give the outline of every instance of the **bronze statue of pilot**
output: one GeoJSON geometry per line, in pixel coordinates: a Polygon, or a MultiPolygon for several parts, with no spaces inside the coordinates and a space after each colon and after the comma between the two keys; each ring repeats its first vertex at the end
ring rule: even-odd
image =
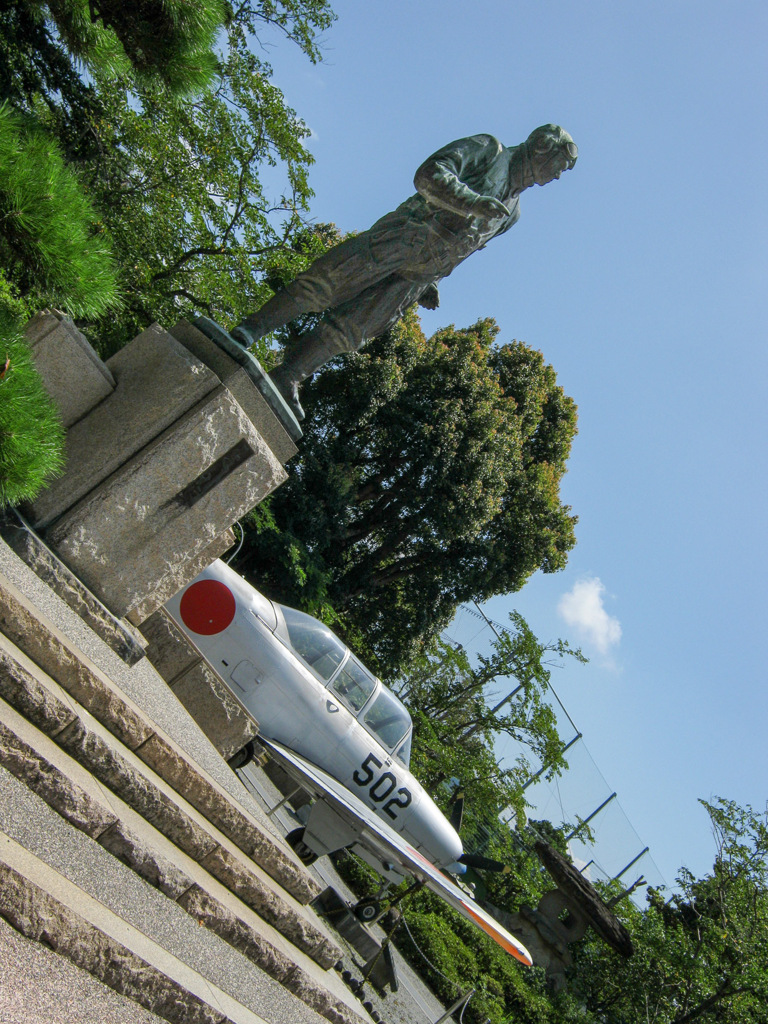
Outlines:
{"type": "Polygon", "coordinates": [[[433,310],[440,303],[436,284],[472,253],[485,246],[490,239],[507,231],[519,218],[519,194],[533,184],[544,185],[575,165],[578,153],[570,134],[550,123],[534,130],[523,144],[507,148],[491,135],[481,134],[455,141],[434,153],[418,169],[413,182],[418,192],[366,230],[332,248],[231,332],[232,337],[246,346],[304,313],[324,313],[315,327],[286,346],[283,362],[269,376],[299,419],[304,418],[298,398],[298,385],[338,353],[360,350],[366,341],[385,332],[414,302],[433,310]]]}

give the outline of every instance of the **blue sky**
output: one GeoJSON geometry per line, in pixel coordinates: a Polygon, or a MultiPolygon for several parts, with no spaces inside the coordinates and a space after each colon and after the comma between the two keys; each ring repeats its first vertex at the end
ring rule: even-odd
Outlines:
{"type": "Polygon", "coordinates": [[[564,573],[535,577],[520,593],[490,601],[487,613],[501,622],[516,607],[544,640],[562,636],[582,645],[592,663],[555,671],[557,689],[587,740],[592,755],[669,883],[682,863],[698,874],[710,869],[713,847],[699,797],[725,796],[764,809],[766,798],[766,456],[767,185],[768,7],[762,0],[726,3],[682,0],[610,2],[402,0],[335,0],[339,20],[325,36],[325,61],[315,68],[283,41],[267,49],[279,85],[312,130],[314,218],[359,231],[412,193],[413,172],[426,156],[452,139],[484,131],[515,145],[540,123],[561,123],[581,150],[577,167],[555,183],[523,193],[520,222],[442,282],[440,309],[423,317],[425,331],[495,316],[504,342],[515,337],[542,351],[579,407],[579,430],[561,493],[580,518],[577,546],[564,573]]]}

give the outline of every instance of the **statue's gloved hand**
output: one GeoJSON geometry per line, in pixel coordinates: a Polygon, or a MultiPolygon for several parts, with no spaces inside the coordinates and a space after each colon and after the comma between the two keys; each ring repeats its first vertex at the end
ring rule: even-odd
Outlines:
{"type": "Polygon", "coordinates": [[[472,205],[470,211],[471,215],[479,218],[489,223],[494,220],[509,217],[510,213],[509,209],[502,203],[498,200],[490,196],[479,196],[472,205]]]}
{"type": "Polygon", "coordinates": [[[429,310],[433,310],[439,307],[440,302],[438,289],[435,283],[428,285],[418,298],[418,305],[429,310]]]}

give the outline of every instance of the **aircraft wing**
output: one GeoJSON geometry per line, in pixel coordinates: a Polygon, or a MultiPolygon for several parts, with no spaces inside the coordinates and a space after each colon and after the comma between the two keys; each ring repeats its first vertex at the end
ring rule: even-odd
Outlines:
{"type": "Polygon", "coordinates": [[[334,812],[355,832],[354,842],[363,846],[383,862],[393,864],[443,898],[448,905],[485,932],[509,953],[528,967],[533,962],[525,946],[510,934],[493,918],[399,834],[385,823],[339,782],[326,772],[283,745],[259,736],[259,741],[269,748],[280,765],[306,790],[329,805],[334,812]]]}

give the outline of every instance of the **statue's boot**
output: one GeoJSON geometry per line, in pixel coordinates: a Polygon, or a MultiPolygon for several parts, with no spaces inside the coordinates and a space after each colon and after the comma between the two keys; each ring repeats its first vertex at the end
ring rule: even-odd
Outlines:
{"type": "Polygon", "coordinates": [[[286,347],[283,361],[269,375],[270,379],[280,392],[298,420],[303,420],[305,415],[299,400],[298,388],[300,384],[333,357],[348,349],[339,338],[322,337],[326,332],[316,330],[301,337],[286,347]]]}

